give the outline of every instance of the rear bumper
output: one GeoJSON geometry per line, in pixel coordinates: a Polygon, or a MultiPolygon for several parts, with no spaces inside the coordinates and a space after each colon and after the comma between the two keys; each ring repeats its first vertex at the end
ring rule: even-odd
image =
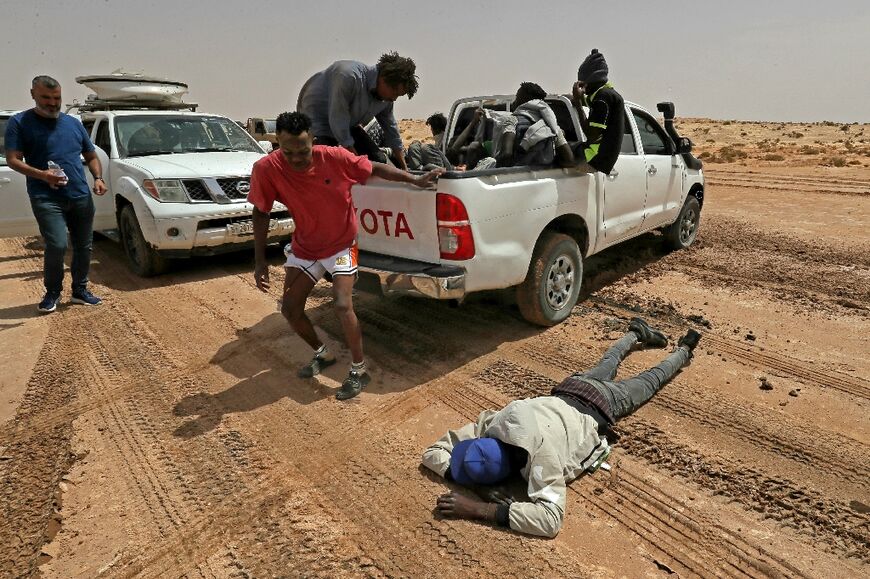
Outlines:
{"type": "Polygon", "coordinates": [[[383,255],[360,250],[358,268],[361,275],[376,277],[384,296],[391,296],[407,295],[440,299],[460,299],[465,296],[465,284],[466,272],[464,268],[457,266],[435,264],[383,255]]]}

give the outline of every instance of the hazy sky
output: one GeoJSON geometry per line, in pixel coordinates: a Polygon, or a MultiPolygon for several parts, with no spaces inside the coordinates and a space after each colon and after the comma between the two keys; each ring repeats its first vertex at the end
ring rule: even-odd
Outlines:
{"type": "Polygon", "coordinates": [[[354,59],[373,64],[384,51],[393,50],[415,59],[421,87],[413,100],[399,99],[395,109],[397,118],[423,118],[437,109],[446,113],[455,98],[514,92],[521,81],[535,81],[550,92],[569,92],[579,63],[595,46],[608,58],[611,81],[625,98],[652,109],[662,99],[676,102],[678,116],[704,116],[723,119],[870,122],[870,0],[683,2],[580,1],[526,2],[323,0],[312,2],[262,0],[165,1],[161,0],[0,0],[0,40],[3,44],[0,89],[0,108],[29,108],[29,80],[37,74],[51,74],[63,84],[65,103],[88,94],[73,77],[109,72],[120,67],[189,83],[188,100],[200,103],[200,109],[242,119],[293,110],[300,87],[309,76],[337,59],[354,59]]]}

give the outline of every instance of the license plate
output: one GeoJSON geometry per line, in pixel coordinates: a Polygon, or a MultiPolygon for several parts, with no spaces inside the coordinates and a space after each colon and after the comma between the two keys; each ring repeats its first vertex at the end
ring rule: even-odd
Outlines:
{"type": "MultiPolygon", "coordinates": [[[[242,236],[253,235],[253,221],[251,220],[226,224],[226,230],[228,235],[237,237],[242,236]]],[[[268,231],[272,231],[278,227],[278,219],[270,219],[268,227],[268,231]]]]}

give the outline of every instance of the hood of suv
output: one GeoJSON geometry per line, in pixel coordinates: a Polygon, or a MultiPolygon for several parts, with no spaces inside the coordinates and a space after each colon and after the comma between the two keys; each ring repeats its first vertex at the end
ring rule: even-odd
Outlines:
{"type": "Polygon", "coordinates": [[[266,155],[262,153],[248,152],[203,152],[197,153],[170,154],[122,159],[115,162],[149,173],[151,178],[160,179],[192,179],[205,177],[226,176],[246,176],[251,174],[253,164],[266,155]]]}

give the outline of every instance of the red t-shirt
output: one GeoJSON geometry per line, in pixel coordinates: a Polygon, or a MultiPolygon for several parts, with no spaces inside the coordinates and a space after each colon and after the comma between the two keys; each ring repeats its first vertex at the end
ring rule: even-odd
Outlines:
{"type": "Polygon", "coordinates": [[[357,235],[357,225],[356,214],[351,195],[351,187],[357,183],[365,183],[372,172],[372,164],[367,157],[355,155],[343,148],[316,145],[312,148],[313,162],[307,170],[301,172],[293,170],[280,150],[274,151],[254,164],[248,201],[264,213],[268,213],[276,200],[285,205],[294,219],[296,228],[292,238],[292,251],[298,258],[314,260],[329,257],[351,246],[357,235]]]}

